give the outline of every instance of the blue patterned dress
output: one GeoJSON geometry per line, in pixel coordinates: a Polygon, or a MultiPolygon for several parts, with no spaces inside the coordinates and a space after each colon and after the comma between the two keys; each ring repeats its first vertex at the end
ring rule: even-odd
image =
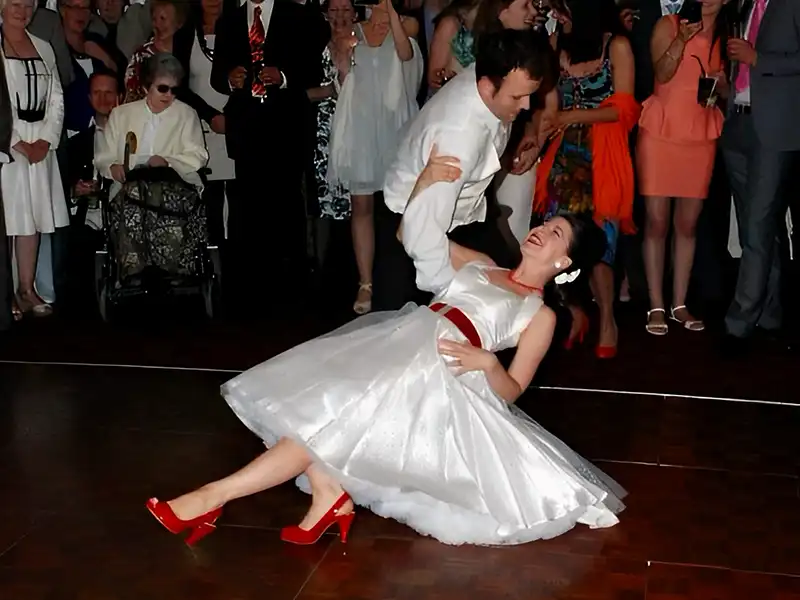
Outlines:
{"type": "MultiPolygon", "coordinates": [[[[590,139],[591,125],[574,125],[566,129],[560,146],[556,152],[554,162],[549,174],[546,218],[565,213],[593,213],[592,157],[590,139]]],[[[609,40],[604,50],[602,64],[591,74],[580,76],[574,76],[562,70],[558,83],[558,87],[562,110],[598,108],[603,101],[613,95],[614,91],[610,59],[608,55],[609,40]]],[[[606,221],[602,223],[607,239],[607,249],[602,261],[613,266],[619,232],[619,223],[612,221],[606,221]]]]}
{"type": "Polygon", "coordinates": [[[475,62],[474,45],[474,37],[471,31],[465,25],[461,20],[459,29],[453,38],[450,43],[451,49],[453,56],[458,62],[463,69],[475,62]]]}

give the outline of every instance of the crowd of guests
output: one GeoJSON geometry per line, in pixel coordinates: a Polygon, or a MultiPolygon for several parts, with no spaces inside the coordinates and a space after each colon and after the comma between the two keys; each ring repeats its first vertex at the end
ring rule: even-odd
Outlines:
{"type": "MultiPolygon", "coordinates": [[[[56,3],[27,0],[2,0],[1,149],[8,162],[1,171],[8,258],[13,276],[0,281],[0,295],[11,300],[0,319],[49,315],[76,287],[68,279],[69,229],[99,229],[98,215],[80,199],[93,193],[102,179],[123,183],[125,134],[134,130],[140,143],[134,164],[171,167],[204,194],[212,242],[226,239],[226,294],[261,298],[275,291],[274,281],[257,275],[253,266],[269,260],[286,290],[309,269],[308,220],[323,234],[329,221],[349,221],[359,280],[352,299],[355,314],[399,307],[382,288],[391,280],[391,264],[381,264],[381,230],[388,213],[382,199],[383,182],[405,128],[428,99],[475,61],[474,46],[481,36],[504,29],[529,30],[551,55],[552,70],[512,128],[502,166],[490,189],[487,219],[504,223],[512,251],[535,221],[561,214],[591,214],[606,232],[607,253],[591,274],[589,298],[597,304],[597,357],[614,358],[620,343],[614,302],[634,296],[649,304],[643,324],[652,335],[667,335],[671,324],[697,333],[706,329],[702,314],[725,296],[723,280],[731,230],[742,259],[734,296],[724,322],[731,347],[742,347],[756,333],[776,334],[783,327],[782,296],[791,230],[786,212],[797,199],[791,172],[800,152],[800,126],[794,93],[800,89],[800,8],[773,0],[643,0],[618,6],[611,0],[431,0],[354,5],[350,0],[329,0],[324,6],[283,0],[152,0],[128,6],[125,0],[60,0],[56,3]]],[[[590,328],[587,297],[565,298],[573,318],[566,346],[581,342],[590,328]]]]}

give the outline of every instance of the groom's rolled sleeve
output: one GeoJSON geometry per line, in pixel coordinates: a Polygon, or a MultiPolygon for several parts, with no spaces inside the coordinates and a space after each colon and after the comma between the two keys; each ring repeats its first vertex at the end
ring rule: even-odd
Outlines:
{"type": "MultiPolygon", "coordinates": [[[[416,270],[416,284],[419,289],[436,293],[447,286],[455,274],[450,257],[449,240],[447,234],[452,224],[457,201],[467,178],[477,163],[482,148],[476,145],[475,140],[458,133],[444,132],[435,139],[438,149],[438,154],[442,156],[454,156],[460,159],[461,177],[455,182],[438,182],[427,188],[409,202],[404,213],[401,241],[408,255],[413,259],[416,270]]],[[[426,163],[432,146],[420,149],[424,154],[426,163]]]]}

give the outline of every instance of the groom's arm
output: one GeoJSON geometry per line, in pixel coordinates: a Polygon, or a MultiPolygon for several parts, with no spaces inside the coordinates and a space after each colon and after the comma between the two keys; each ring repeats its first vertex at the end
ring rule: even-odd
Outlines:
{"type": "Polygon", "coordinates": [[[475,139],[460,132],[442,132],[427,148],[421,148],[426,161],[434,141],[437,145],[439,155],[456,157],[460,159],[461,177],[454,182],[438,182],[423,190],[406,206],[402,221],[401,241],[408,255],[413,259],[416,270],[416,283],[419,289],[435,293],[450,284],[455,272],[450,255],[450,246],[447,234],[451,225],[458,198],[464,185],[477,164],[483,148],[475,139]]]}

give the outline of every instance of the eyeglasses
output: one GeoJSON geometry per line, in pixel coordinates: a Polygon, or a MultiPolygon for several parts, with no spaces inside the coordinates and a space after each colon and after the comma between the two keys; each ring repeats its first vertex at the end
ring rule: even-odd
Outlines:
{"type": "Polygon", "coordinates": [[[156,86],[156,91],[161,94],[165,94],[170,93],[174,96],[177,96],[180,87],[175,86],[171,86],[164,84],[160,84],[156,86]]]}

